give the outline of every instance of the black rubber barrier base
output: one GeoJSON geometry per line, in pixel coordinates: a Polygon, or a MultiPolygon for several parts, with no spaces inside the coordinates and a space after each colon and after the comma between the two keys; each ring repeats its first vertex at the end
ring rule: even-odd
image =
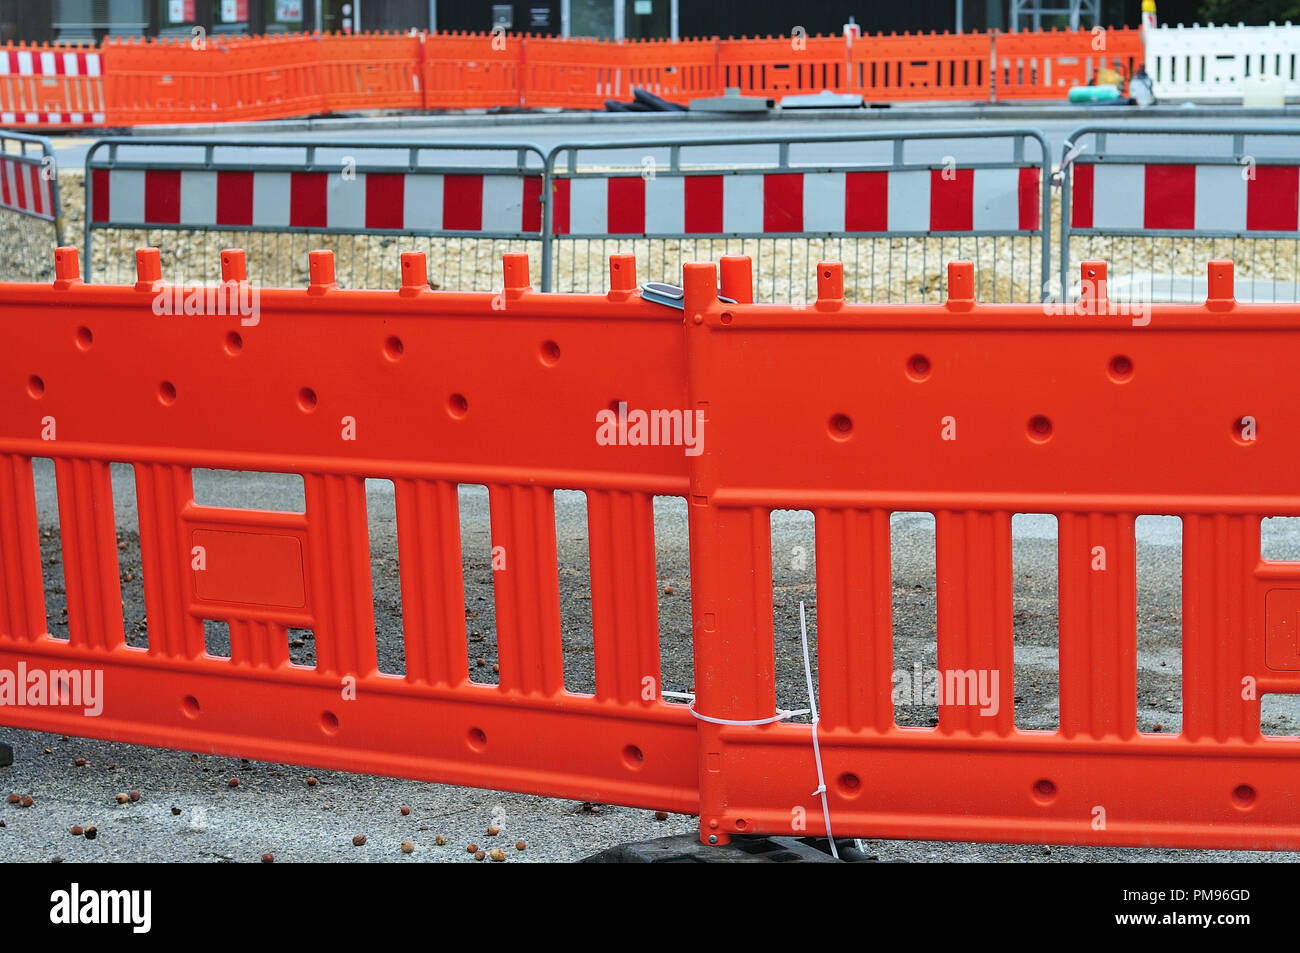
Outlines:
{"type": "MultiPolygon", "coordinates": [[[[825,840],[817,841],[811,838],[781,837],[736,837],[728,845],[710,846],[700,843],[696,834],[681,835],[619,845],[583,859],[582,863],[836,863],[825,840]]],[[[855,849],[852,841],[836,841],[843,861],[866,861],[868,857],[855,849]]]]}
{"type": "Polygon", "coordinates": [[[13,748],[6,743],[0,742],[0,767],[4,767],[11,766],[14,762],[14,755],[13,748]]]}

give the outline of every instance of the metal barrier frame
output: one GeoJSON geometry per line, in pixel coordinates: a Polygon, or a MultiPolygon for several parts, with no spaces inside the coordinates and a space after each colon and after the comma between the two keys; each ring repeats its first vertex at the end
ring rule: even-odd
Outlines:
{"type": "MultiPolygon", "coordinates": [[[[758,174],[785,172],[923,171],[937,168],[933,162],[906,162],[903,153],[906,141],[978,139],[1010,139],[1014,142],[1011,161],[984,161],[958,164],[960,169],[1023,168],[1033,164],[1025,159],[1025,141],[1034,140],[1040,145],[1040,224],[1037,230],[996,230],[949,233],[929,231],[852,232],[852,238],[935,237],[1039,237],[1041,273],[1045,276],[1051,272],[1051,148],[1043,131],[1026,127],[991,130],[974,129],[905,131],[690,139],[652,139],[557,144],[547,156],[548,201],[544,204],[543,290],[551,290],[556,242],[561,239],[554,234],[552,191],[556,178],[609,177],[610,170],[584,173],[577,167],[577,154],[583,151],[664,148],[670,151],[669,169],[655,169],[656,175],[681,176],[704,174],[714,170],[681,167],[681,148],[747,145],[778,145],[778,163],[774,166],[747,167],[735,174],[758,174]],[[893,161],[886,165],[835,165],[789,164],[789,146],[797,144],[893,141],[893,161]],[[567,155],[566,168],[560,168],[560,160],[567,155]]],[[[770,232],[722,232],[713,237],[749,239],[849,237],[847,233],[804,231],[792,233],[770,232]]],[[[631,239],[663,238],[651,235],[619,235],[631,239]]]]}
{"type": "MultiPolygon", "coordinates": [[[[545,153],[536,145],[520,142],[459,143],[330,141],[320,140],[269,140],[252,144],[236,139],[211,139],[141,138],[125,136],[100,138],[88,149],[85,160],[85,214],[83,252],[83,278],[90,282],[94,230],[137,230],[198,231],[194,225],[157,223],[94,223],[92,214],[94,199],[93,171],[97,169],[121,170],[236,171],[273,172],[338,172],[338,163],[317,164],[316,155],[319,150],[407,151],[407,166],[357,164],[353,170],[358,174],[470,174],[523,176],[536,175],[542,179],[543,226],[549,193],[545,153]],[[508,150],[516,153],[515,167],[421,166],[418,153],[429,150],[450,151],[479,151],[508,150]],[[214,159],[214,151],[221,148],[260,149],[304,149],[306,162],[299,164],[278,161],[262,163],[236,163],[214,159]],[[162,163],[139,159],[118,160],[118,149],[123,146],[141,146],[204,150],[204,160],[162,163]],[[534,154],[541,164],[529,167],[527,157],[534,154]],[[95,160],[107,148],[107,160],[95,160]]],[[[497,240],[543,241],[544,233],[454,230],[230,225],[204,225],[201,230],[287,234],[382,235],[497,240]]]]}
{"type": "Polygon", "coordinates": [[[0,130],[0,154],[3,158],[29,165],[44,166],[48,158],[53,174],[49,179],[51,186],[51,202],[53,211],[51,215],[40,215],[9,206],[0,206],[3,210],[53,223],[55,232],[55,247],[61,244],[63,217],[59,189],[57,160],[50,140],[46,137],[7,130],[0,130]],[[29,147],[40,147],[40,157],[36,158],[31,155],[29,147]],[[19,150],[15,153],[10,150],[10,142],[17,144],[19,150]]]}
{"type": "MultiPolygon", "coordinates": [[[[1300,239],[1300,232],[1253,231],[1108,228],[1072,229],[1071,224],[1072,200],[1072,176],[1068,167],[1080,161],[1078,156],[1067,162],[1071,151],[1078,148],[1080,137],[1094,136],[1096,164],[1242,165],[1245,137],[1253,135],[1296,137],[1296,129],[1277,126],[1182,126],[1089,124],[1077,128],[1067,135],[1063,146],[1060,172],[1061,194],[1061,215],[1059,241],[1060,256],[1058,273],[1062,298],[1067,292],[1070,270],[1070,238],[1072,233],[1083,235],[1135,236],[1158,238],[1300,239]],[[1107,135],[1232,136],[1233,156],[1189,156],[1185,153],[1162,155],[1135,153],[1105,153],[1107,135]]],[[[1257,165],[1296,165],[1300,160],[1293,156],[1276,162],[1254,157],[1257,165]]]]}

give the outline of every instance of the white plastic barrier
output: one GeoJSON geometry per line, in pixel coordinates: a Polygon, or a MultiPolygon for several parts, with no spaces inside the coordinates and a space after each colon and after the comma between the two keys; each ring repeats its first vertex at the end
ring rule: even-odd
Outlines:
{"type": "Polygon", "coordinates": [[[1144,32],[1147,71],[1153,80],[1155,95],[1162,100],[1241,100],[1246,90],[1246,79],[1263,75],[1280,77],[1285,85],[1285,96],[1300,98],[1300,27],[1289,23],[1264,26],[1165,26],[1144,32]]]}

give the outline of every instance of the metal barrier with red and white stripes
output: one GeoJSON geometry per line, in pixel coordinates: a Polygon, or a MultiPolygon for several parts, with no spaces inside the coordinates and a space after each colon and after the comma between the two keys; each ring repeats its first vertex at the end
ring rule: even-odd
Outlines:
{"type": "MultiPolygon", "coordinates": [[[[249,276],[265,284],[293,284],[298,256],[293,236],[338,236],[324,245],[337,248],[337,238],[367,236],[381,242],[404,238],[457,239],[455,264],[462,264],[467,242],[483,240],[492,246],[491,260],[521,244],[541,242],[544,156],[531,146],[484,144],[458,146],[411,144],[270,142],[253,145],[226,141],[188,142],[133,139],[100,139],[87,154],[86,271],[91,277],[93,236],[96,231],[131,232],[171,230],[204,234],[216,232],[287,235],[291,253],[279,257],[285,266],[249,276]],[[480,163],[458,167],[446,161],[451,152],[472,154],[480,163]]],[[[484,282],[460,269],[454,278],[458,287],[477,287],[484,282]]],[[[355,263],[373,250],[354,245],[352,283],[357,285],[355,263]]],[[[369,283],[378,262],[363,261],[369,283]]],[[[178,253],[176,269],[190,267],[178,253]]],[[[349,255],[341,257],[346,280],[349,255]]]]}
{"type": "Polygon", "coordinates": [[[1064,159],[1059,281],[1067,296],[1080,260],[1106,258],[1112,297],[1191,301],[1205,300],[1205,280],[1191,260],[1231,256],[1237,263],[1236,290],[1242,300],[1300,301],[1300,143],[1292,130],[1263,127],[1086,127],[1069,135],[1064,159]]]}
{"type": "MultiPolygon", "coordinates": [[[[432,272],[460,288],[490,288],[492,262],[503,251],[539,251],[542,290],[583,290],[601,277],[610,252],[636,253],[654,280],[678,281],[683,261],[725,253],[751,253],[760,263],[760,294],[780,298],[814,287],[813,268],[823,257],[845,260],[849,295],[857,300],[938,301],[945,292],[944,261],[957,256],[975,260],[980,294],[988,300],[1037,300],[1050,271],[1050,195],[1045,186],[1049,147],[1037,130],[1015,129],[558,145],[547,157],[527,144],[430,145],[105,139],[92,146],[86,159],[86,273],[94,276],[93,236],[103,231],[147,245],[154,230],[180,231],[203,237],[218,232],[242,233],[262,271],[252,278],[266,284],[297,284],[306,277],[307,236],[336,251],[344,284],[382,287],[391,283],[384,268],[395,265],[392,240],[427,238],[432,272]],[[352,236],[352,254],[333,239],[352,236]]],[[[168,240],[178,270],[216,260],[209,249],[168,240]]],[[[125,253],[105,256],[103,261],[128,261],[125,253]]]]}
{"type": "Polygon", "coordinates": [[[547,161],[552,181],[547,234],[553,236],[544,273],[557,275],[556,290],[587,290],[608,253],[635,253],[650,278],[676,282],[683,261],[731,253],[750,254],[758,260],[759,292],[776,299],[811,292],[818,259],[837,258],[846,264],[846,293],[857,300],[924,300],[942,295],[944,276],[941,261],[954,255],[976,259],[982,293],[997,300],[1036,300],[1050,268],[1050,196],[1044,186],[1049,147],[1036,130],[929,132],[566,144],[555,147],[547,161]]]}
{"type": "Polygon", "coordinates": [[[0,125],[11,126],[69,127],[104,125],[106,120],[103,96],[101,54],[92,50],[30,49],[9,47],[0,50],[0,125]]]}
{"type": "Polygon", "coordinates": [[[57,164],[49,139],[22,133],[0,132],[0,218],[3,222],[4,237],[0,239],[0,275],[7,280],[40,280],[52,275],[50,262],[53,250],[61,244],[62,217],[58,185],[57,164]]]}

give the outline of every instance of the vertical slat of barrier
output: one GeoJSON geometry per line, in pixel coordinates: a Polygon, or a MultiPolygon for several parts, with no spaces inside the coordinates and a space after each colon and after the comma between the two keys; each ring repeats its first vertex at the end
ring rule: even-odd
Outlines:
{"type": "Polygon", "coordinates": [[[660,685],[654,519],[651,497],[645,493],[590,491],[587,495],[596,698],[624,703],[652,703],[658,700],[660,685]],[[645,692],[647,676],[652,679],[653,691],[645,692]]]}
{"type": "Polygon", "coordinates": [[[398,544],[407,678],[414,681],[451,686],[463,684],[468,677],[462,559],[457,485],[453,482],[401,479],[395,481],[398,544]]]}
{"type": "Polygon", "coordinates": [[[1243,678],[1254,672],[1264,651],[1258,641],[1263,628],[1256,624],[1257,604],[1253,571],[1260,555],[1260,524],[1258,516],[1188,515],[1183,516],[1183,733],[1191,740],[1211,739],[1221,743],[1239,739],[1254,740],[1260,738],[1258,693],[1249,701],[1243,699],[1243,678]]]}
{"type": "Polygon", "coordinates": [[[1136,733],[1136,549],[1132,514],[1058,513],[1059,555],[1059,617],[1060,731],[1065,736],[1089,735],[1097,739],[1110,736],[1128,740],[1136,733]]]}
{"type": "Polygon", "coordinates": [[[367,676],[377,670],[377,653],[374,628],[373,601],[364,479],[356,476],[310,474],[304,476],[310,559],[311,599],[318,669],[326,674],[367,676]]]}
{"type": "Polygon", "coordinates": [[[489,492],[500,683],[501,690],[550,696],[563,690],[563,668],[553,492],[547,487],[490,485],[489,492]],[[504,568],[496,568],[504,558],[504,568]]]}
{"type": "Polygon", "coordinates": [[[47,633],[33,472],[30,458],[13,455],[0,456],[0,637],[31,641],[39,639],[47,633]]]}
{"type": "Polygon", "coordinates": [[[817,628],[819,703],[821,721],[826,729],[844,728],[884,733],[893,725],[892,686],[893,651],[892,644],[891,556],[889,514],[886,510],[820,509],[816,511],[817,628]]]}
{"type": "Polygon", "coordinates": [[[270,621],[231,619],[229,623],[230,641],[230,656],[232,664],[244,664],[258,667],[275,668],[288,662],[288,641],[286,629],[281,625],[270,621]]]}
{"type": "Polygon", "coordinates": [[[148,630],[148,649],[151,654],[175,658],[201,656],[205,650],[202,622],[189,616],[186,610],[186,573],[192,570],[192,547],[182,534],[181,512],[193,499],[192,478],[190,468],[165,464],[138,464],[134,467],[137,492],[142,573],[148,630]]]}
{"type": "Polygon", "coordinates": [[[107,651],[125,643],[113,498],[109,465],[102,461],[61,459],[55,463],[66,589],[70,645],[107,651]]]}
{"type": "Polygon", "coordinates": [[[941,511],[936,513],[937,623],[937,665],[945,690],[960,674],[974,671],[976,691],[982,683],[991,689],[996,672],[995,698],[986,709],[968,696],[961,705],[946,695],[939,709],[939,730],[944,733],[963,732],[974,734],[992,731],[1005,736],[1014,730],[1014,673],[1012,619],[1011,517],[1007,512],[941,511]]]}

